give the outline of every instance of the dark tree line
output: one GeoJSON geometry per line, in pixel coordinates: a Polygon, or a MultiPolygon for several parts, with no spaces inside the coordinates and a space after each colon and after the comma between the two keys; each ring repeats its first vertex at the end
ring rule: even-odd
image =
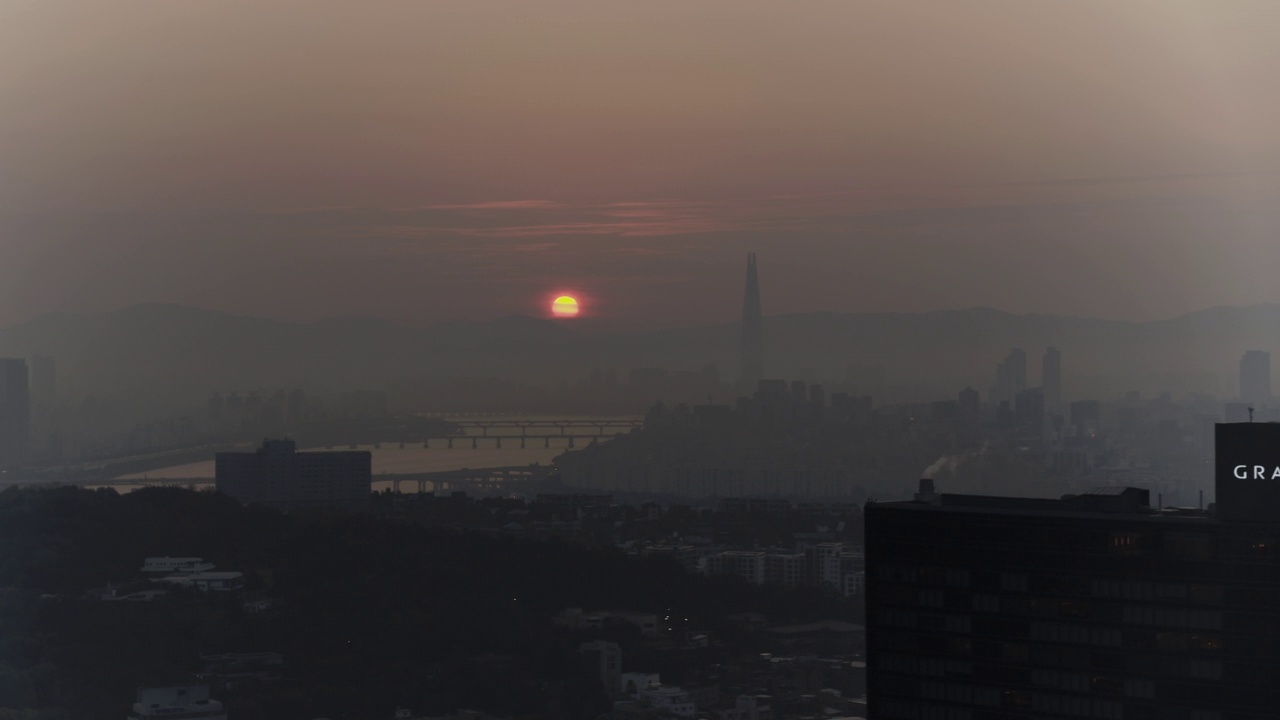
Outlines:
{"type": "Polygon", "coordinates": [[[732,639],[735,631],[722,618],[732,612],[760,612],[779,622],[835,616],[844,608],[834,596],[752,588],[733,581],[688,575],[670,561],[630,557],[608,548],[447,532],[365,516],[287,516],[260,508],[245,508],[218,494],[156,488],[127,494],[64,487],[45,489],[10,489],[0,494],[0,709],[0,719],[59,720],[64,717],[117,719],[126,713],[137,685],[184,681],[200,670],[201,653],[275,651],[286,656],[281,680],[228,696],[235,720],[388,717],[398,704],[424,714],[474,706],[494,713],[573,718],[594,717],[609,708],[601,686],[575,650],[582,637],[556,629],[550,619],[566,607],[621,608],[676,615],[732,639]],[[280,605],[264,613],[246,612],[242,597],[177,591],[157,603],[104,602],[85,594],[88,589],[139,577],[144,556],[198,556],[246,575],[246,596],[278,598],[280,605]]]}

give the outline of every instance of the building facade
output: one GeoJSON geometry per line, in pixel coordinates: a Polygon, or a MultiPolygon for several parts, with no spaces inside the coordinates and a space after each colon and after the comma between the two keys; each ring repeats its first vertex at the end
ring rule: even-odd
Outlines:
{"type": "Polygon", "coordinates": [[[996,379],[992,394],[992,400],[997,403],[1004,402],[1013,403],[1018,392],[1026,389],[1028,385],[1027,374],[1027,356],[1026,351],[1020,348],[1013,348],[996,368],[996,379]]]}
{"type": "Polygon", "coordinates": [[[248,504],[260,504],[287,511],[321,508],[359,509],[367,505],[371,491],[371,453],[364,451],[316,452],[298,452],[292,440],[267,440],[256,452],[225,452],[216,454],[215,471],[217,490],[248,504]]]}
{"type": "Polygon", "coordinates": [[[711,575],[736,575],[753,584],[760,585],[765,584],[767,565],[765,552],[735,550],[722,552],[706,557],[706,572],[711,575]]]}
{"type": "Polygon", "coordinates": [[[622,652],[620,646],[614,643],[602,640],[580,644],[579,653],[584,656],[588,664],[597,674],[603,686],[611,698],[621,694],[621,682],[622,652]]]}
{"type": "Polygon", "coordinates": [[[915,501],[866,505],[869,716],[884,720],[1032,720],[1081,717],[1126,720],[1259,720],[1277,717],[1280,685],[1273,681],[1280,666],[1280,494],[1270,476],[1280,476],[1280,424],[1218,425],[1217,503],[1213,510],[1152,508],[1148,490],[1115,487],[1055,500],[919,493],[915,501]]]}

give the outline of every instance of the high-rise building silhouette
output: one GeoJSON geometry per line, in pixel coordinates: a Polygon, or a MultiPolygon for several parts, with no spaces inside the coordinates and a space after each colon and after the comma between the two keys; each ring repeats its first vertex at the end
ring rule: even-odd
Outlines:
{"type": "Polygon", "coordinates": [[[54,406],[56,393],[56,366],[53,358],[37,354],[30,357],[28,361],[29,373],[29,395],[30,411],[33,424],[47,423],[54,406]]]}
{"type": "Polygon", "coordinates": [[[1245,423],[1216,426],[1214,509],[1164,508],[1148,489],[1111,486],[1055,499],[981,496],[937,493],[932,480],[923,480],[914,501],[865,504],[868,700],[867,715],[881,720],[1067,718],[1262,720],[1275,717],[1280,700],[1273,663],[1280,654],[1280,554],[1274,549],[1280,521],[1280,424],[1245,423]]]}
{"type": "Polygon", "coordinates": [[[1042,372],[1042,386],[1045,404],[1047,409],[1056,410],[1061,406],[1062,399],[1061,394],[1061,352],[1055,347],[1047,347],[1043,357],[1042,372]]]}
{"type": "Polygon", "coordinates": [[[245,504],[260,504],[288,511],[316,508],[359,508],[367,504],[370,495],[371,471],[371,453],[367,451],[298,452],[292,440],[266,440],[261,448],[253,452],[220,452],[215,455],[215,488],[245,504]]]}
{"type": "Polygon", "coordinates": [[[1019,429],[1036,436],[1041,435],[1043,432],[1046,403],[1042,388],[1027,388],[1016,393],[1014,405],[1014,418],[1019,429]]]}
{"type": "Polygon", "coordinates": [[[0,467],[17,465],[26,458],[30,432],[30,393],[27,364],[22,358],[0,358],[0,467]]]}
{"type": "Polygon", "coordinates": [[[993,391],[992,398],[993,402],[1005,402],[1014,403],[1017,393],[1027,388],[1027,356],[1025,351],[1020,348],[1013,348],[1001,363],[996,366],[996,381],[993,391]]]}
{"type": "Polygon", "coordinates": [[[743,309],[741,347],[741,379],[745,387],[753,387],[763,377],[762,316],[756,257],[755,253],[749,253],[748,258],[743,309]]]}
{"type": "Polygon", "coordinates": [[[1075,427],[1078,434],[1087,437],[1095,437],[1101,430],[1101,404],[1097,400],[1073,401],[1070,406],[1070,423],[1075,427]]]}
{"type": "Polygon", "coordinates": [[[802,380],[793,380],[791,383],[791,400],[793,405],[797,407],[805,404],[807,396],[807,384],[802,380]]]}
{"type": "Polygon", "coordinates": [[[980,395],[977,390],[967,386],[958,393],[958,411],[961,418],[967,421],[974,421],[980,416],[980,395]]]}
{"type": "Polygon", "coordinates": [[[1240,399],[1251,406],[1260,409],[1271,402],[1272,397],[1271,382],[1271,358],[1270,353],[1257,350],[1248,350],[1241,358],[1239,368],[1239,391],[1240,399]]]}

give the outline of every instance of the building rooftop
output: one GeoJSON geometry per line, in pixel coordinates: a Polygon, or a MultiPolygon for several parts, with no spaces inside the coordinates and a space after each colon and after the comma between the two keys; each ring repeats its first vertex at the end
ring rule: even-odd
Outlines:
{"type": "Polygon", "coordinates": [[[767,632],[777,635],[788,635],[824,632],[845,633],[853,633],[865,630],[864,626],[849,622],[834,620],[827,620],[817,622],[789,625],[782,625],[768,628],[767,632]]]}
{"type": "Polygon", "coordinates": [[[1118,486],[1105,486],[1103,487],[1098,487],[1087,490],[1081,495],[1096,496],[1122,496],[1134,490],[1133,488],[1118,486]]]}
{"type": "Polygon", "coordinates": [[[242,577],[243,573],[236,571],[212,571],[193,574],[186,577],[192,580],[228,580],[242,577]]]}
{"type": "Polygon", "coordinates": [[[1117,514],[1141,518],[1204,521],[1212,519],[1212,512],[1189,508],[1153,508],[1150,504],[1150,491],[1143,488],[1116,486],[1094,488],[1079,494],[1068,494],[1056,499],[958,494],[939,494],[932,492],[932,484],[926,487],[922,482],[922,490],[913,500],[882,503],[868,502],[869,507],[886,506],[898,509],[916,509],[926,511],[968,511],[1000,514],[1113,516],[1117,514]]]}

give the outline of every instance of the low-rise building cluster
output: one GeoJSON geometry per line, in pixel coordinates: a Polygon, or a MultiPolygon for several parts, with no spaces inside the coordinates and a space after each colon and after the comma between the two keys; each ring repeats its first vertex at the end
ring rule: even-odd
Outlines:
{"type": "MultiPolygon", "coordinates": [[[[795,587],[805,584],[830,586],[846,597],[860,595],[865,585],[865,558],[860,547],[848,546],[837,541],[811,544],[800,543],[795,551],[724,550],[698,558],[696,567],[707,575],[735,575],[755,585],[772,585],[795,587]]],[[[657,554],[670,554],[677,557],[686,557],[697,550],[691,546],[656,546],[657,554]]],[[[645,552],[653,553],[655,548],[650,546],[645,552]]]]}
{"type": "Polygon", "coordinates": [[[189,588],[204,592],[233,592],[241,589],[244,584],[244,574],[239,571],[219,571],[214,564],[197,557],[180,557],[159,556],[146,558],[140,571],[142,576],[112,583],[89,591],[90,596],[106,601],[150,602],[166,598],[171,588],[189,588]]]}
{"type": "Polygon", "coordinates": [[[169,557],[150,557],[145,559],[142,572],[148,575],[151,582],[171,585],[184,588],[192,588],[205,592],[227,592],[240,589],[244,583],[244,574],[238,571],[217,571],[214,563],[207,562],[198,557],[169,557]]]}
{"type": "Polygon", "coordinates": [[[221,702],[210,697],[210,691],[208,685],[184,685],[163,687],[144,687],[138,689],[128,720],[147,720],[151,718],[180,718],[184,720],[228,720],[228,716],[221,702]]]}
{"type": "Polygon", "coordinates": [[[836,619],[798,624],[770,624],[764,616],[752,613],[729,616],[732,638],[688,625],[685,619],[669,614],[622,611],[587,612],[579,608],[567,608],[556,617],[556,624],[563,630],[595,638],[579,643],[579,653],[613,703],[611,712],[603,716],[615,720],[771,720],[783,718],[856,718],[865,716],[866,666],[862,659],[866,641],[864,626],[836,619]],[[604,639],[615,623],[630,623],[642,629],[641,640],[628,651],[623,642],[604,639]],[[655,669],[660,665],[684,668],[678,682],[671,682],[655,669]]]}

